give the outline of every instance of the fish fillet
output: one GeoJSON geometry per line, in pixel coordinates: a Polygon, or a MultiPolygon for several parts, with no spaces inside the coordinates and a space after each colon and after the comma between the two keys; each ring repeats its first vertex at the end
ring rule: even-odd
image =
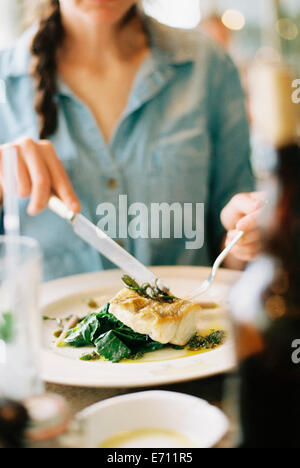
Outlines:
{"type": "Polygon", "coordinates": [[[155,341],[165,344],[172,344],[182,346],[186,345],[191,338],[196,334],[197,328],[197,316],[202,307],[198,304],[177,298],[173,303],[164,303],[156,301],[140,296],[137,292],[124,288],[117,295],[110,303],[110,312],[125,325],[129,327],[137,333],[148,335],[155,341]]]}

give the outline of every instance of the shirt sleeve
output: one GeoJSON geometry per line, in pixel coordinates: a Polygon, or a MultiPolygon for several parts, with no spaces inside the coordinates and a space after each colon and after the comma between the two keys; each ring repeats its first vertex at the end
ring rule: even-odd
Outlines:
{"type": "Polygon", "coordinates": [[[210,99],[211,105],[211,127],[212,155],[210,177],[210,192],[209,205],[207,213],[207,236],[212,257],[215,258],[220,251],[221,244],[225,234],[220,218],[221,211],[235,194],[255,191],[255,182],[250,161],[250,144],[249,125],[246,110],[244,93],[242,88],[238,71],[229,57],[225,56],[223,60],[214,65],[210,99]]]}
{"type": "MultiPolygon", "coordinates": [[[[4,235],[4,231],[3,214],[4,216],[3,207],[3,203],[4,202],[0,201],[0,236],[4,235]]],[[[1,120],[3,117],[0,112],[0,146],[4,144],[4,143],[1,132],[1,120]]]]}
{"type": "MultiPolygon", "coordinates": [[[[0,201],[0,236],[4,235],[4,231],[3,214],[4,216],[3,207],[3,203],[4,202],[0,201]]],[[[2,129],[1,123],[1,119],[3,119],[3,117],[0,112],[0,146],[4,144],[5,143],[3,138],[2,136],[1,127],[2,129]]]]}

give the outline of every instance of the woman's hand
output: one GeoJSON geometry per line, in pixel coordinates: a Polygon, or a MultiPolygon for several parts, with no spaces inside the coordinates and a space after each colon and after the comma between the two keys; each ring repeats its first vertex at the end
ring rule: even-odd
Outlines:
{"type": "Polygon", "coordinates": [[[80,203],[73,189],[72,185],[64,168],[56,153],[52,144],[47,140],[35,142],[32,139],[26,138],[15,143],[6,145],[0,146],[0,199],[2,199],[3,185],[2,158],[3,150],[7,147],[12,147],[16,148],[18,155],[17,187],[19,197],[23,199],[30,197],[30,201],[28,207],[28,214],[34,216],[43,210],[47,205],[51,193],[55,193],[67,206],[71,210],[75,212],[80,211],[80,203]]]}
{"type": "Polygon", "coordinates": [[[231,252],[231,259],[232,257],[241,262],[248,262],[254,259],[260,252],[262,248],[262,243],[261,232],[259,226],[259,221],[265,201],[265,194],[262,192],[255,192],[253,193],[238,194],[234,197],[223,210],[221,214],[221,221],[227,231],[225,245],[228,245],[233,239],[237,233],[237,231],[244,231],[245,235],[231,252]]]}

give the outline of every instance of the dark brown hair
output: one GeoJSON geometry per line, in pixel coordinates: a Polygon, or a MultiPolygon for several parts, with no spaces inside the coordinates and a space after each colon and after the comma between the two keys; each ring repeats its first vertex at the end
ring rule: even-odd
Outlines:
{"type": "Polygon", "coordinates": [[[56,61],[57,50],[63,39],[64,31],[61,19],[59,0],[50,0],[48,8],[45,16],[40,22],[39,29],[34,38],[32,43],[31,50],[33,57],[33,64],[32,71],[36,86],[35,109],[38,115],[40,123],[39,135],[41,139],[45,139],[54,133],[57,127],[58,119],[58,115],[57,106],[55,101],[57,68],[57,59],[56,61]]]}

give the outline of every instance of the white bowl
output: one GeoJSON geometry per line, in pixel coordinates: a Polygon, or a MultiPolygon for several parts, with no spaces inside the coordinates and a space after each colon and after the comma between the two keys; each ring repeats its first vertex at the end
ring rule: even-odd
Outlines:
{"type": "Polygon", "coordinates": [[[79,413],[77,417],[84,433],[84,440],[83,444],[85,448],[98,448],[106,441],[124,432],[151,429],[178,433],[192,442],[194,447],[203,448],[212,448],[225,436],[229,427],[228,419],[219,409],[196,397],[184,394],[167,391],[146,391],[112,398],[96,404],[79,413]]]}

